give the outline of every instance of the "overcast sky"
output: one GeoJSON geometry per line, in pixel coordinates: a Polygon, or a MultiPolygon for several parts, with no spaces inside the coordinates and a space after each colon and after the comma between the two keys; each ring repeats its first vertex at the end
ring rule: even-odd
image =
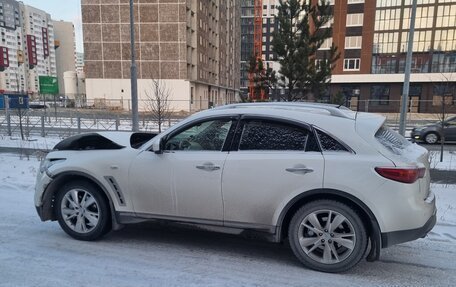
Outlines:
{"type": "Polygon", "coordinates": [[[42,10],[50,14],[53,20],[62,20],[66,21],[73,22],[75,28],[76,42],[76,50],[79,52],[83,52],[82,34],[81,7],[80,0],[21,0],[24,4],[29,5],[42,10]]]}

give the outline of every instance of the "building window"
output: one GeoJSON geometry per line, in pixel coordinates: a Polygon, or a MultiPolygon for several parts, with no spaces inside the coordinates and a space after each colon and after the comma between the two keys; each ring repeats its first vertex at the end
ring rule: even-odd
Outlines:
{"type": "Polygon", "coordinates": [[[358,58],[352,58],[350,59],[344,59],[344,71],[359,71],[360,69],[360,59],[358,58]]]}
{"type": "Polygon", "coordinates": [[[364,14],[362,13],[356,13],[354,14],[347,14],[346,21],[346,25],[347,27],[358,26],[362,26],[363,24],[363,18],[364,14]]]}
{"type": "Polygon", "coordinates": [[[441,106],[443,102],[445,105],[446,106],[454,105],[454,99],[456,87],[456,83],[446,82],[448,83],[435,84],[433,87],[433,106],[441,106]]]}
{"type": "MultiPolygon", "coordinates": [[[[439,6],[438,9],[436,27],[450,27],[455,25],[454,20],[456,16],[456,4],[452,4],[452,5],[439,6]]],[[[443,1],[438,1],[441,2],[443,1]]]]}
{"type": "Polygon", "coordinates": [[[322,44],[320,48],[318,49],[321,50],[329,50],[332,46],[332,42],[333,42],[332,38],[327,38],[322,44]]]}
{"type": "MultiPolygon", "coordinates": [[[[376,6],[379,7],[392,7],[401,6],[402,2],[402,0],[390,0],[386,1],[377,1],[376,6]]],[[[410,5],[412,4],[407,4],[410,5]]],[[[406,3],[405,5],[407,5],[406,3]]],[[[406,1],[407,3],[407,0],[406,1]]]]}
{"type": "Polygon", "coordinates": [[[345,49],[361,49],[362,45],[362,36],[350,36],[345,38],[345,49]]]}
{"type": "MultiPolygon", "coordinates": [[[[439,51],[455,51],[456,49],[456,29],[448,29],[440,30],[440,29],[435,31],[434,50],[439,51]]],[[[456,4],[454,10],[456,11],[456,4]]]]}
{"type": "Polygon", "coordinates": [[[353,4],[364,3],[364,0],[348,0],[347,4],[348,3],[349,4],[353,4]]]}
{"type": "Polygon", "coordinates": [[[389,99],[390,89],[389,85],[373,85],[371,88],[371,100],[372,104],[377,105],[388,105],[389,103],[389,99]]]}
{"type": "Polygon", "coordinates": [[[441,53],[443,52],[438,53],[434,53],[432,56],[432,72],[436,73],[440,72],[441,73],[455,73],[456,71],[456,51],[452,51],[454,52],[441,53]]]}
{"type": "Polygon", "coordinates": [[[374,34],[373,45],[373,53],[376,54],[392,54],[397,53],[398,49],[399,39],[399,34],[398,32],[395,32],[391,33],[376,33],[374,34]]]}

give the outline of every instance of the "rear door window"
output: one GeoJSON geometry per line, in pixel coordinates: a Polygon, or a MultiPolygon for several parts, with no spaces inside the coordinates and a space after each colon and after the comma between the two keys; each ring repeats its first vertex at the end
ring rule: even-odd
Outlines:
{"type": "Polygon", "coordinates": [[[240,139],[239,150],[263,150],[284,151],[288,150],[299,151],[304,151],[309,140],[311,133],[307,129],[297,126],[285,123],[269,120],[248,120],[244,122],[241,138],[240,139]]]}
{"type": "Polygon", "coordinates": [[[341,143],[337,140],[326,133],[320,130],[316,129],[317,134],[323,151],[340,151],[349,152],[348,148],[347,148],[341,143]]]}

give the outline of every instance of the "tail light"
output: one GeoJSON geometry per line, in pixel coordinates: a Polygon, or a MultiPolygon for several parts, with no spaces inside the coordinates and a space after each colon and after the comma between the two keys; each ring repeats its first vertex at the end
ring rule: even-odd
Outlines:
{"type": "Polygon", "coordinates": [[[382,167],[376,167],[375,169],[378,174],[388,179],[404,183],[413,183],[420,178],[423,178],[425,174],[426,170],[425,168],[402,168],[382,167]]]}

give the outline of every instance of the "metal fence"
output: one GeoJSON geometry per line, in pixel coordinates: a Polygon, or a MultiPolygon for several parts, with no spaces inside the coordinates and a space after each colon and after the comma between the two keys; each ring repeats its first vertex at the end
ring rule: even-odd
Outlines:
{"type": "MultiPolygon", "coordinates": [[[[44,137],[57,136],[62,138],[81,133],[91,131],[131,131],[132,126],[131,121],[131,113],[127,110],[101,108],[97,108],[90,106],[88,102],[84,108],[71,108],[58,104],[43,109],[13,110],[6,112],[0,109],[0,135],[7,136],[21,136],[28,139],[39,136],[44,137]]],[[[441,106],[436,108],[436,112],[432,113],[422,113],[416,112],[416,105],[424,105],[433,104],[428,101],[421,101],[412,106],[407,116],[407,129],[409,130],[414,126],[436,121],[441,118],[441,106]]],[[[399,117],[400,101],[388,101],[388,105],[383,102],[383,106],[388,106],[389,111],[381,114],[387,117],[387,122],[391,127],[396,128],[399,126],[399,117]]],[[[159,130],[157,120],[151,112],[144,111],[140,113],[140,123],[139,127],[141,131],[151,132],[155,132],[159,130]]],[[[189,111],[174,111],[165,119],[161,127],[162,131],[166,129],[187,116],[201,109],[196,109],[189,111]]],[[[354,110],[364,111],[381,113],[378,102],[368,101],[358,101],[354,107],[353,102],[349,102],[347,105],[354,110]]],[[[451,112],[454,105],[447,105],[446,110],[451,112]]],[[[189,107],[194,103],[188,102],[189,107]]],[[[456,114],[452,114],[447,114],[447,117],[456,114]]],[[[220,105],[213,104],[212,106],[220,105]]]]}

